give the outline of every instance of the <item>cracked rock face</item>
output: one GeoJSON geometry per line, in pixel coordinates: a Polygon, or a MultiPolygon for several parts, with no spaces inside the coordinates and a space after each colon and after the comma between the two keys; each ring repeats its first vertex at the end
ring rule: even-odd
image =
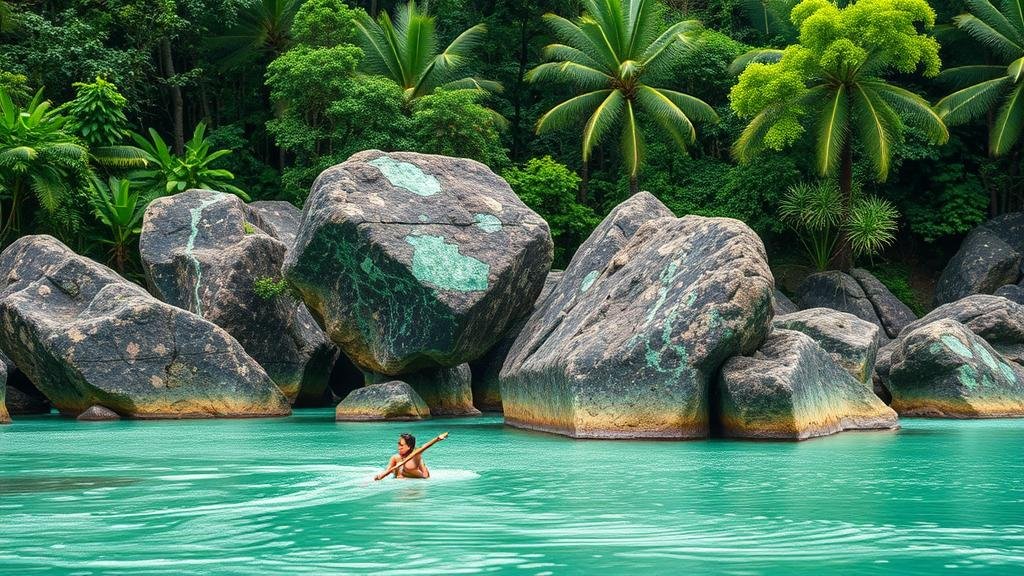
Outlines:
{"type": "Polygon", "coordinates": [[[183,193],[154,200],[146,210],[140,242],[140,250],[148,284],[155,295],[165,302],[190,311],[216,324],[231,334],[264,369],[291,402],[309,404],[325,397],[329,374],[337,352],[305,306],[287,291],[270,298],[259,297],[255,289],[256,281],[281,280],[281,267],[295,229],[288,226],[298,220],[298,210],[285,203],[264,203],[260,209],[252,209],[236,196],[205,190],[190,190],[183,193]]]}
{"type": "Polygon", "coordinates": [[[891,406],[902,415],[959,418],[1024,417],[1024,368],[1004,357],[982,338],[960,322],[947,318],[913,328],[896,343],[893,350],[886,385],[892,396],[891,406]]]}
{"type": "Polygon", "coordinates": [[[529,312],[542,287],[552,259],[552,243],[546,222],[522,203],[505,181],[476,161],[423,154],[364,151],[320,174],[304,207],[300,229],[285,262],[284,273],[325,327],[329,337],[363,370],[389,375],[402,375],[428,369],[452,367],[477,358],[487,351],[517,318],[529,312]]]}
{"type": "Polygon", "coordinates": [[[732,219],[689,216],[679,219],[661,216],[668,210],[649,194],[638,194],[613,210],[578,251],[552,295],[545,300],[514,343],[500,375],[505,422],[515,426],[586,438],[695,438],[709,435],[708,387],[723,362],[733,354],[754,352],[770,329],[774,283],[760,239],[745,224],[732,219]]]}
{"type": "Polygon", "coordinates": [[[141,288],[126,281],[107,267],[78,255],[50,236],[28,236],[18,239],[0,254],[0,346],[61,413],[76,416],[94,405],[102,405],[126,417],[161,418],[284,416],[291,412],[286,399],[265,372],[226,331],[196,315],[160,301],[141,288]]]}

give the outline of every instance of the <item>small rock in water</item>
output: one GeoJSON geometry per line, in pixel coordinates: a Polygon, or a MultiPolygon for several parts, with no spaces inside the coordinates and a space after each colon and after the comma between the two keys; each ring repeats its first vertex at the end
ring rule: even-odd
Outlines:
{"type": "Polygon", "coordinates": [[[431,413],[426,403],[408,383],[395,380],[355,389],[336,408],[336,421],[403,420],[418,420],[429,418],[431,413]]]}
{"type": "Polygon", "coordinates": [[[107,421],[120,420],[120,416],[115,412],[101,405],[94,405],[89,408],[77,416],[77,420],[82,421],[107,421]]]}
{"type": "Polygon", "coordinates": [[[1024,367],[1006,359],[982,338],[960,323],[951,319],[942,319],[910,330],[899,341],[892,353],[891,363],[885,383],[892,396],[891,406],[902,415],[959,418],[1024,417],[1024,367]]]}
{"type": "Polygon", "coordinates": [[[736,356],[726,362],[720,373],[719,386],[722,433],[730,437],[796,440],[828,435],[847,430],[893,429],[898,427],[897,414],[876,396],[869,385],[856,379],[840,366],[809,336],[800,332],[781,329],[775,331],[767,338],[754,357],[736,356]]]}
{"type": "Polygon", "coordinates": [[[839,365],[860,381],[869,382],[873,373],[881,330],[878,326],[847,313],[825,308],[813,308],[777,317],[772,321],[775,328],[794,330],[808,335],[836,360],[839,365]]]}
{"type": "Polygon", "coordinates": [[[485,166],[472,160],[404,152],[387,153],[373,150],[361,152],[322,173],[313,185],[294,246],[286,257],[285,274],[326,328],[329,337],[363,370],[395,376],[422,370],[455,366],[478,358],[491,348],[520,316],[528,313],[542,288],[554,252],[547,223],[525,205],[504,181],[485,166]]]}
{"type": "MultiPolygon", "coordinates": [[[[404,375],[403,379],[423,400],[430,409],[430,414],[435,417],[477,416],[482,413],[474,406],[471,385],[471,369],[467,363],[451,368],[430,369],[404,375]]],[[[368,373],[367,382],[371,384],[388,380],[390,376],[368,373]]]]}

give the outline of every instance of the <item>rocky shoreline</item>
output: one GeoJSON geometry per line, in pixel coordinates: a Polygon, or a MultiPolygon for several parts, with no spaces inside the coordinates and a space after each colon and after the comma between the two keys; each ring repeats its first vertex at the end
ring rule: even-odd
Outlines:
{"type": "Polygon", "coordinates": [[[508,425],[578,438],[730,438],[799,440],[851,430],[895,429],[900,416],[979,418],[1024,416],[1024,307],[1021,303],[1024,215],[1007,215],[978,227],[943,272],[936,309],[919,319],[865,269],[810,275],[791,301],[777,289],[761,239],[740,220],[675,215],[651,194],[640,192],[613,209],[578,250],[564,271],[551,271],[552,239],[545,221],[525,205],[504,181],[480,163],[459,158],[369,150],[320,174],[302,211],[282,202],[245,203],[233,195],[192,189],[150,203],[139,242],[148,291],[47,236],[23,236],[0,254],[0,423],[53,409],[81,420],[286,416],[293,406],[335,406],[338,421],[415,420],[501,410],[508,425]]]}

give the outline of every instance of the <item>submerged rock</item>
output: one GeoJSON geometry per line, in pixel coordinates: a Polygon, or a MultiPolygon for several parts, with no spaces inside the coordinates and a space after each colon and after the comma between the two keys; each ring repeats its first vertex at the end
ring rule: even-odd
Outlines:
{"type": "Polygon", "coordinates": [[[104,266],[77,254],[50,236],[28,236],[18,239],[0,254],[0,346],[63,414],[76,415],[98,403],[128,417],[145,418],[226,417],[282,416],[291,413],[286,399],[262,369],[225,330],[191,313],[160,301],[104,266]]]}
{"type": "Polygon", "coordinates": [[[855,268],[849,273],[860,285],[871,304],[888,338],[896,338],[905,327],[916,320],[916,316],[910,308],[896,297],[892,293],[886,286],[867,270],[855,268]]]}
{"type": "Polygon", "coordinates": [[[964,325],[951,319],[943,319],[909,330],[900,340],[893,350],[886,386],[892,395],[892,407],[902,415],[959,418],[1024,417],[1024,368],[1006,359],[981,338],[964,325]]]}
{"type": "Polygon", "coordinates": [[[506,333],[499,342],[482,357],[470,363],[472,371],[472,381],[473,403],[477,408],[487,411],[501,411],[502,407],[500,387],[500,372],[509,351],[531,316],[554,290],[564,273],[560,270],[549,272],[542,291],[530,313],[522,316],[506,333]]]}
{"type": "Polygon", "coordinates": [[[632,198],[607,217],[573,258],[560,284],[517,339],[501,373],[503,402],[506,424],[584,438],[695,438],[709,435],[708,383],[728,356],[754,351],[770,329],[773,281],[760,239],[745,224],[732,219],[695,217],[650,219],[664,207],[649,195],[632,198]],[[613,254],[607,248],[626,243],[613,254]]]}
{"type": "Polygon", "coordinates": [[[552,259],[552,244],[547,224],[515,195],[507,183],[481,164],[471,160],[420,154],[365,151],[322,173],[312,186],[294,248],[286,258],[285,274],[324,323],[328,334],[363,370],[392,375],[453,366],[478,358],[496,343],[517,318],[531,307],[541,290],[552,259]]]}
{"type": "Polygon", "coordinates": [[[934,299],[937,306],[958,300],[974,294],[990,294],[1003,285],[1015,283],[1021,275],[1021,266],[1024,259],[1024,213],[1014,213],[1000,216],[978,226],[970,232],[943,271],[937,284],[934,299]]]}
{"type": "Polygon", "coordinates": [[[430,410],[424,401],[408,383],[394,380],[355,389],[337,406],[335,415],[337,421],[398,420],[419,420],[431,417],[430,410]]]}
{"type": "Polygon", "coordinates": [[[857,280],[848,274],[838,271],[829,271],[809,275],[801,284],[798,289],[798,297],[802,308],[828,308],[848,313],[877,326],[884,331],[884,327],[875,310],[874,306],[861,285],[857,280]]]}
{"type": "Polygon", "coordinates": [[[5,364],[0,360],[0,424],[8,424],[12,422],[6,404],[6,395],[7,369],[5,364]]]}
{"type": "Polygon", "coordinates": [[[324,397],[330,370],[337,352],[304,305],[285,290],[278,294],[260,293],[258,283],[270,284],[281,280],[281,268],[288,244],[263,229],[273,216],[278,222],[274,229],[286,230],[285,210],[279,207],[272,217],[269,210],[253,211],[237,196],[205,190],[191,190],[155,200],[147,207],[140,242],[140,252],[151,291],[161,300],[190,311],[216,324],[230,333],[270,376],[292,403],[301,395],[300,403],[310,404],[324,397]]]}
{"type": "Polygon", "coordinates": [[[101,405],[94,405],[89,408],[77,416],[77,421],[111,421],[120,420],[120,416],[115,412],[101,405]]]}
{"type": "Polygon", "coordinates": [[[722,432],[725,436],[746,438],[798,440],[828,435],[847,430],[893,429],[898,427],[897,415],[874,394],[869,385],[857,380],[841,367],[809,336],[800,332],[781,329],[773,332],[753,357],[735,356],[726,362],[720,373],[719,388],[722,432]]]}
{"type": "MultiPolygon", "coordinates": [[[[404,375],[403,380],[409,384],[429,407],[431,415],[452,417],[457,416],[477,416],[482,413],[474,406],[471,384],[471,369],[467,363],[451,368],[443,368],[422,370],[418,372],[404,375]]],[[[389,376],[377,374],[367,373],[367,383],[374,383],[388,380],[389,376]]]]}
{"type": "Polygon", "coordinates": [[[813,308],[794,313],[776,317],[773,321],[773,327],[801,332],[809,336],[831,355],[838,364],[861,382],[870,382],[874,367],[881,331],[879,327],[850,314],[826,308],[813,308]]]}

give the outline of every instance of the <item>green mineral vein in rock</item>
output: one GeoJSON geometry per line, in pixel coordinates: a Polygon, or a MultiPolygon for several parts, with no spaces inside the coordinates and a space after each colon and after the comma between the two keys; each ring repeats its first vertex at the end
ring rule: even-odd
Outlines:
{"type": "Polygon", "coordinates": [[[474,214],[475,225],[486,233],[493,233],[501,230],[503,226],[500,220],[496,217],[490,214],[480,213],[474,214]]]}
{"type": "Polygon", "coordinates": [[[971,365],[964,364],[959,367],[958,372],[958,378],[963,385],[970,390],[975,390],[978,386],[978,375],[975,369],[971,365]]]}
{"type": "Polygon", "coordinates": [[[958,339],[951,335],[946,334],[941,337],[942,342],[951,350],[962,357],[967,358],[973,358],[974,356],[973,352],[958,339]]]}
{"type": "Polygon", "coordinates": [[[195,273],[195,281],[193,289],[193,302],[195,309],[194,313],[203,318],[199,290],[202,278],[202,271],[200,263],[194,254],[194,244],[199,232],[198,225],[201,219],[203,210],[209,206],[219,201],[223,198],[223,194],[217,193],[215,196],[201,201],[200,205],[190,209],[190,235],[186,245],[185,253],[192,265],[195,273]]]}
{"type": "Polygon", "coordinates": [[[580,292],[586,292],[593,284],[596,280],[600,272],[596,270],[592,270],[586,274],[581,283],[580,292]]]}
{"type": "Polygon", "coordinates": [[[411,235],[405,237],[406,242],[413,246],[412,271],[416,279],[439,289],[467,292],[486,290],[488,286],[489,265],[474,258],[460,254],[458,244],[446,243],[444,237],[428,235],[411,235]]]}
{"type": "Polygon", "coordinates": [[[394,186],[424,197],[431,196],[441,191],[440,183],[434,176],[424,173],[420,168],[413,164],[397,160],[385,155],[368,162],[379,169],[385,178],[394,186]]]}
{"type": "Polygon", "coordinates": [[[999,364],[999,368],[1008,381],[1012,383],[1017,383],[1017,378],[1016,374],[1012,368],[1006,363],[1000,362],[999,364]]]}

